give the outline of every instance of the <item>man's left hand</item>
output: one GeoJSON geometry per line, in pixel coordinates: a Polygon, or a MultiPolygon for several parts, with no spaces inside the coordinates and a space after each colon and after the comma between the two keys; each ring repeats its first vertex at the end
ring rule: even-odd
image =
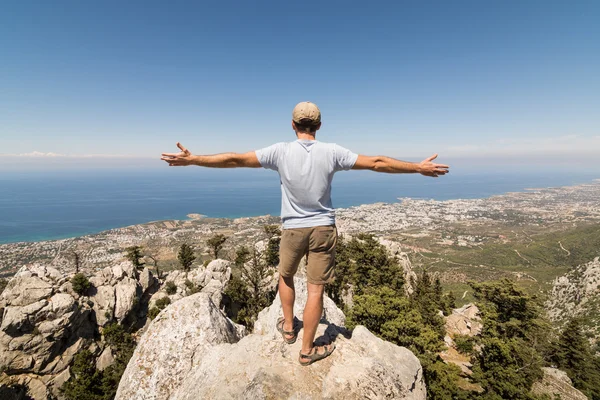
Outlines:
{"type": "Polygon", "coordinates": [[[162,153],[161,159],[169,164],[169,166],[187,166],[193,164],[193,154],[178,142],[177,147],[182,151],[179,153],[162,153]]]}

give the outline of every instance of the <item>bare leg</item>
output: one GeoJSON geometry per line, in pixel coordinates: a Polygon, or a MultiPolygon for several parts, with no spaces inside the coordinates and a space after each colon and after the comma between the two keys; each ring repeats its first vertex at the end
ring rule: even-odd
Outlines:
{"type": "Polygon", "coordinates": [[[279,284],[278,288],[285,320],[283,328],[286,331],[293,331],[293,318],[294,320],[293,310],[295,299],[295,291],[293,277],[286,278],[280,275],[279,284]]]}
{"type": "Polygon", "coordinates": [[[311,352],[317,329],[323,310],[323,303],[324,285],[320,285],[308,283],[307,282],[308,296],[303,315],[303,328],[304,330],[302,348],[302,353],[307,354],[311,352]]]}

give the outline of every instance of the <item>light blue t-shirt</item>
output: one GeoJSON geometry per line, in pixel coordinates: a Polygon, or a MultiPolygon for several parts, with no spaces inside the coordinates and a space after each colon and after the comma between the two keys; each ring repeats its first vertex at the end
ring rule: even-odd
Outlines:
{"type": "Polygon", "coordinates": [[[281,214],[284,229],[331,225],[335,223],[335,214],[331,199],[331,183],[335,172],[352,168],[357,160],[358,155],[336,144],[320,142],[316,140],[299,139],[293,142],[287,142],[278,143],[256,151],[256,155],[262,167],[278,171],[280,176],[282,197],[281,214]]]}

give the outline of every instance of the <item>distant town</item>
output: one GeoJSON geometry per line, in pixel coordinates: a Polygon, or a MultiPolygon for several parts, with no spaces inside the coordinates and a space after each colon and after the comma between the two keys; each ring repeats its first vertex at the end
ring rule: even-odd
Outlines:
{"type": "MultiPolygon", "coordinates": [[[[476,248],[488,243],[506,243],[523,241],[532,235],[564,230],[573,227],[600,222],[600,179],[587,184],[567,187],[529,189],[523,192],[509,193],[482,199],[449,200],[445,201],[401,199],[396,203],[377,203],[336,210],[338,231],[343,235],[370,233],[399,244],[403,251],[409,253],[421,253],[437,249],[476,248]]],[[[5,277],[11,276],[23,265],[34,262],[41,262],[63,269],[72,268],[74,256],[77,252],[84,269],[97,270],[121,260],[127,246],[141,245],[166,268],[176,265],[176,251],[182,242],[194,246],[199,256],[208,255],[207,239],[216,233],[227,235],[224,256],[233,255],[237,246],[251,244],[264,240],[264,225],[281,223],[278,216],[264,216],[232,219],[220,218],[205,218],[198,214],[189,214],[190,220],[173,220],[154,222],[114,229],[91,235],[66,239],[36,242],[21,242],[0,245],[0,273],[5,277]]]]}

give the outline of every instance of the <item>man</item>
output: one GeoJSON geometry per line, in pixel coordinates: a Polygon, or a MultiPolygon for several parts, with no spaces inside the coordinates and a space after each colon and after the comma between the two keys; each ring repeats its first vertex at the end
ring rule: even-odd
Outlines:
{"type": "Polygon", "coordinates": [[[177,142],[181,153],[163,153],[161,158],[171,166],[182,166],[193,165],[218,168],[248,167],[273,169],[279,173],[281,183],[282,199],[281,213],[283,228],[280,245],[279,290],[284,316],[276,324],[285,342],[290,344],[296,342],[297,334],[293,322],[293,309],[295,294],[293,277],[302,257],[308,254],[307,273],[308,296],[303,315],[304,334],[299,359],[300,364],[308,365],[331,354],[335,345],[315,346],[314,339],[323,308],[324,285],[334,279],[334,262],[337,239],[334,210],[331,200],[331,184],[334,173],[341,170],[368,169],[376,172],[397,173],[418,173],[436,178],[449,172],[447,165],[432,163],[437,154],[419,163],[406,162],[383,156],[370,157],[356,154],[338,145],[317,141],[315,137],[321,126],[321,112],[315,104],[308,102],[301,102],[292,111],[292,127],[297,137],[296,142],[278,143],[262,149],[242,154],[228,153],[213,155],[194,155],[177,142]]]}

